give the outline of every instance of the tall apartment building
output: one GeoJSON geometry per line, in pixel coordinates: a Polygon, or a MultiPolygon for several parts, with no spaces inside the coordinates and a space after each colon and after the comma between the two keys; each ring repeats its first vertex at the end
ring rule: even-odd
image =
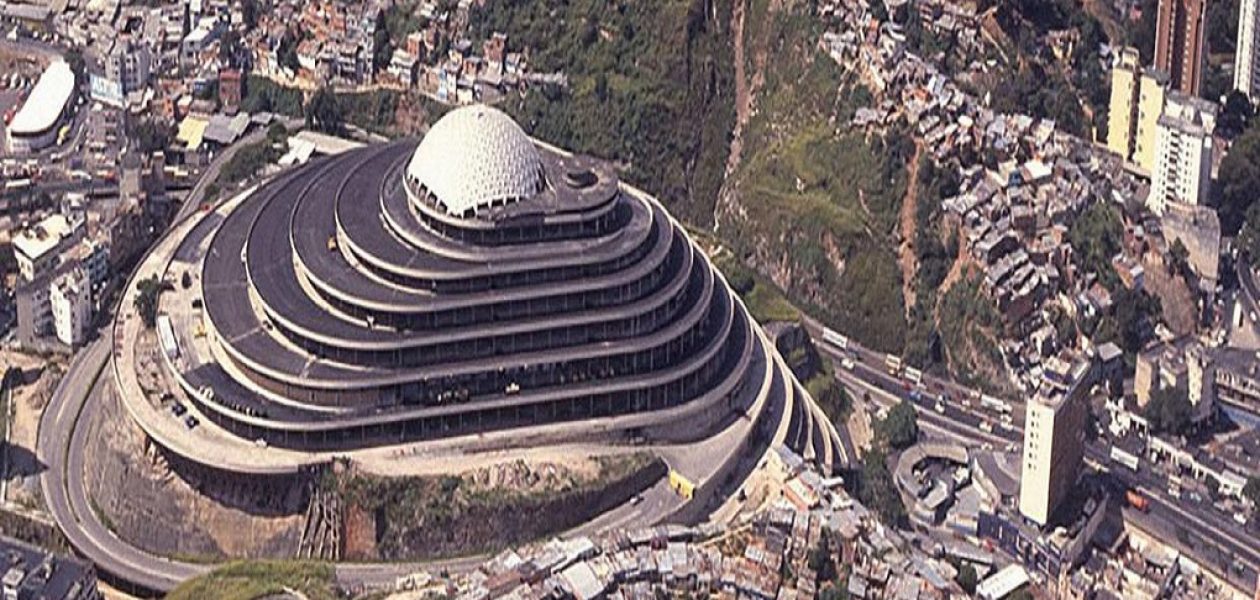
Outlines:
{"type": "Polygon", "coordinates": [[[1143,174],[1149,175],[1155,166],[1157,123],[1163,111],[1169,80],[1165,72],[1149,68],[1144,70],[1140,78],[1137,111],[1138,116],[1135,129],[1134,152],[1131,161],[1143,174]]]}
{"type": "Polygon", "coordinates": [[[150,75],[152,63],[152,55],[149,49],[143,44],[134,43],[128,36],[122,36],[116,40],[104,61],[103,65],[105,78],[118,84],[124,95],[143,89],[147,86],[150,75]]]}
{"type": "Polygon", "coordinates": [[[1146,204],[1156,215],[1162,215],[1168,203],[1175,202],[1200,206],[1207,198],[1209,193],[1213,155],[1213,138],[1217,109],[1215,103],[1173,91],[1168,95],[1162,116],[1157,120],[1155,163],[1151,173],[1152,183],[1146,204]]]}
{"type": "Polygon", "coordinates": [[[1138,354],[1134,376],[1133,391],[1139,408],[1145,408],[1155,393],[1161,390],[1174,389],[1185,394],[1192,408],[1191,421],[1197,423],[1211,417],[1215,409],[1218,360],[1213,351],[1197,339],[1184,337],[1179,339],[1148,348],[1138,354]]]}
{"type": "Polygon", "coordinates": [[[27,282],[32,281],[55,268],[63,251],[83,238],[85,234],[85,217],[79,211],[53,214],[36,223],[21,229],[12,236],[12,245],[21,280],[27,282]]]}
{"type": "Polygon", "coordinates": [[[1260,0],[1240,0],[1237,41],[1235,59],[1234,88],[1246,96],[1254,103],[1260,100],[1260,0]]]}
{"type": "Polygon", "coordinates": [[[1088,408],[1086,395],[1095,377],[1091,361],[1084,358],[1067,355],[1048,360],[1043,379],[1032,400],[1027,404],[1019,505],[1020,514],[1041,526],[1048,525],[1055,511],[1070,493],[1079,475],[1084,449],[1084,437],[1088,408]]]}
{"type": "Polygon", "coordinates": [[[1145,175],[1149,175],[1154,165],[1157,122],[1163,111],[1168,79],[1164,72],[1151,68],[1141,68],[1138,50],[1134,48],[1125,48],[1120,53],[1112,71],[1112,85],[1109,112],[1109,121],[1107,145],[1110,150],[1122,156],[1129,165],[1145,175]]]}
{"type": "Polygon", "coordinates": [[[1118,55],[1111,73],[1111,85],[1107,145],[1110,150],[1129,161],[1135,149],[1139,84],[1141,75],[1140,56],[1136,48],[1126,47],[1118,55]]]}
{"type": "Polygon", "coordinates": [[[1207,0],[1160,0],[1157,23],[1155,55],[1155,67],[1169,74],[1171,87],[1194,96],[1199,95],[1206,60],[1205,37],[1207,0]]]}
{"type": "Polygon", "coordinates": [[[68,270],[52,280],[49,286],[48,297],[53,330],[57,339],[67,346],[76,347],[83,343],[90,326],[93,312],[92,307],[91,281],[86,271],[79,266],[68,270]]]}

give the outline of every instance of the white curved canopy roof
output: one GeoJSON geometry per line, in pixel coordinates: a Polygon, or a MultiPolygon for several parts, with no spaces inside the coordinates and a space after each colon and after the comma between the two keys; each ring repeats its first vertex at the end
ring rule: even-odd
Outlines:
{"type": "Polygon", "coordinates": [[[75,86],[75,77],[68,63],[59,60],[51,63],[41,75],[26,101],[9,124],[9,133],[19,135],[38,135],[50,129],[56,122],[69,100],[75,86]]]}
{"type": "Polygon", "coordinates": [[[462,215],[468,211],[502,201],[509,201],[530,197],[540,191],[542,180],[542,167],[535,145],[515,122],[500,110],[484,105],[470,105],[453,110],[436,122],[418,146],[408,166],[407,173],[435,196],[449,214],[462,215]]]}

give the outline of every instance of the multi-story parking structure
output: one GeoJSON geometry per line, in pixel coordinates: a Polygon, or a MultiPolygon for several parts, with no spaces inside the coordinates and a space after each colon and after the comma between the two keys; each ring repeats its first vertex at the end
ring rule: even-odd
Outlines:
{"type": "Polygon", "coordinates": [[[680,426],[699,438],[732,412],[725,407],[751,376],[748,367],[756,337],[747,316],[701,252],[655,200],[625,189],[605,162],[565,153],[530,140],[510,118],[493,108],[476,106],[453,110],[422,139],[375,146],[316,161],[282,175],[254,191],[221,220],[200,257],[201,323],[216,361],[189,362],[178,350],[194,334],[176,327],[161,335],[170,362],[202,412],[233,434],[295,449],[334,449],[614,416],[626,431],[680,426]]]}

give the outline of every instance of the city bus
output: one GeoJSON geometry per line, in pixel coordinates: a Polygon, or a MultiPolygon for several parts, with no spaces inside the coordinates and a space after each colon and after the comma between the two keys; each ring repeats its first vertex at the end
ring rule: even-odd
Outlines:
{"type": "Polygon", "coordinates": [[[823,341],[842,351],[847,350],[849,342],[847,338],[841,334],[829,328],[823,327],[823,341]]]}
{"type": "Polygon", "coordinates": [[[992,396],[986,394],[981,396],[980,400],[981,406],[985,408],[1001,414],[1010,414],[1012,409],[1009,404],[992,396]]]}

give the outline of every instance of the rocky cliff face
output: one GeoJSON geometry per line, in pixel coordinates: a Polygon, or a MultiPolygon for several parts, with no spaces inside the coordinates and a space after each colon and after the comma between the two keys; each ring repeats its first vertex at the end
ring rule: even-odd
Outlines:
{"type": "Polygon", "coordinates": [[[384,478],[363,474],[351,474],[339,482],[347,509],[346,558],[377,560],[403,560],[461,556],[521,544],[575,527],[620,504],[657,482],[667,472],[663,461],[644,455],[596,459],[594,470],[578,470],[554,464],[527,464],[520,461],[481,469],[459,476],[437,476],[384,478]]]}
{"type": "Polygon", "coordinates": [[[189,465],[172,464],[146,438],[113,395],[112,386],[105,387],[112,392],[101,395],[101,407],[90,424],[86,464],[88,489],[96,511],[105,524],[128,543],[158,555],[211,559],[234,558],[292,558],[297,549],[306,498],[306,485],[299,480],[273,481],[244,480],[201,471],[189,465]]]}

